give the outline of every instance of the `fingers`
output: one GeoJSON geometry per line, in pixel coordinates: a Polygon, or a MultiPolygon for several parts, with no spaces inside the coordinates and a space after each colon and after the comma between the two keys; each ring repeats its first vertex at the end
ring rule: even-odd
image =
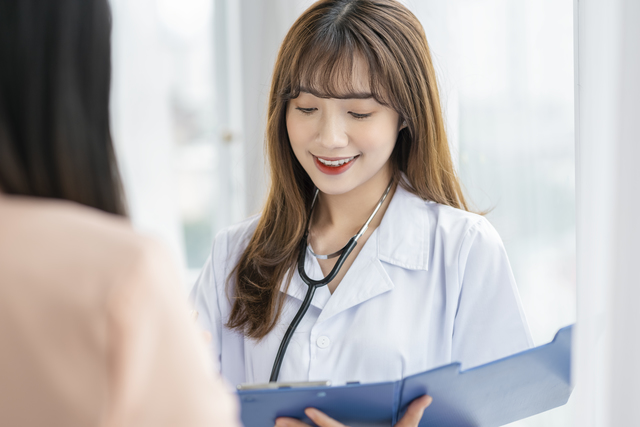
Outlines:
{"type": "Polygon", "coordinates": [[[396,427],[414,427],[418,426],[423,414],[425,409],[432,403],[432,399],[429,395],[424,395],[412,401],[407,410],[407,411],[400,421],[396,425],[396,427]]]}
{"type": "MultiPolygon", "coordinates": [[[[345,427],[344,425],[331,418],[322,412],[316,409],[312,408],[306,408],[305,413],[317,426],[322,427],[345,427]]],[[[293,418],[283,417],[278,417],[276,421],[275,427],[301,427],[303,426],[308,427],[308,425],[298,420],[293,418]]]]}
{"type": "Polygon", "coordinates": [[[304,423],[299,420],[292,418],[284,417],[280,417],[276,419],[275,427],[309,427],[308,425],[304,423]]]}
{"type": "Polygon", "coordinates": [[[345,427],[344,425],[337,421],[331,418],[322,412],[314,408],[307,408],[304,413],[316,424],[320,427],[345,427]]]}
{"type": "MultiPolygon", "coordinates": [[[[394,427],[417,427],[425,410],[432,402],[432,398],[428,395],[424,395],[412,401],[403,417],[394,427]]],[[[306,408],[305,413],[318,427],[345,427],[344,425],[328,416],[322,412],[314,408],[306,408]]],[[[276,418],[275,427],[308,427],[306,424],[296,419],[284,417],[276,418]]]]}

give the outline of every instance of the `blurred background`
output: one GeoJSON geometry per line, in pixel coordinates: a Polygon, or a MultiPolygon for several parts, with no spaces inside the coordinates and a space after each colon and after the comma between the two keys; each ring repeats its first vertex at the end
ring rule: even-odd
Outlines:
{"type": "MultiPolygon", "coordinates": [[[[112,0],[114,19],[113,46],[113,130],[134,224],[141,231],[162,238],[171,248],[183,267],[185,291],[189,290],[209,254],[213,237],[219,230],[261,210],[267,186],[263,145],[266,105],[272,67],[280,43],[291,24],[312,0],[112,0]]],[[[452,151],[466,192],[477,211],[485,211],[505,242],[536,345],[550,341],[558,329],[575,321],[576,294],[573,21],[573,0],[405,0],[406,4],[423,23],[437,71],[452,151]]],[[[572,401],[569,405],[513,424],[520,427],[572,426],[572,401]]]]}

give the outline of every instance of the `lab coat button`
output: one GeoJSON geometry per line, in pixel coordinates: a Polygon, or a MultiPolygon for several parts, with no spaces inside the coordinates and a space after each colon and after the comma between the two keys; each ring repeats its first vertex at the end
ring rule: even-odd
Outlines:
{"type": "Polygon", "coordinates": [[[316,343],[318,347],[323,349],[329,347],[330,343],[330,339],[326,336],[321,336],[317,339],[316,343]]]}

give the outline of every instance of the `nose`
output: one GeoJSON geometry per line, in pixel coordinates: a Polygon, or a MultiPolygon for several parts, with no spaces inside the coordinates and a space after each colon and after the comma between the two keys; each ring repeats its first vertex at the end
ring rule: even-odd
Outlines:
{"type": "Polygon", "coordinates": [[[324,114],[320,123],[319,136],[320,144],[327,149],[336,149],[345,147],[349,144],[349,139],[346,130],[344,120],[336,114],[324,114]]]}

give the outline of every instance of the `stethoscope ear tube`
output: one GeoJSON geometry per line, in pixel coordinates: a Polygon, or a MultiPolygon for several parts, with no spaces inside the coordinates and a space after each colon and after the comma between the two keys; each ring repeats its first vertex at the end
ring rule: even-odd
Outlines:
{"type": "Polygon", "coordinates": [[[302,240],[298,260],[298,271],[302,279],[308,286],[307,292],[301,306],[295,316],[288,328],[282,340],[276,356],[270,377],[269,382],[276,382],[278,378],[282,362],[291,338],[299,323],[306,313],[309,307],[317,288],[325,286],[333,280],[349,255],[357,244],[357,239],[355,236],[351,238],[345,247],[344,251],[339,258],[329,274],[321,280],[314,280],[308,277],[304,270],[307,242],[307,236],[306,233],[302,240]]]}

